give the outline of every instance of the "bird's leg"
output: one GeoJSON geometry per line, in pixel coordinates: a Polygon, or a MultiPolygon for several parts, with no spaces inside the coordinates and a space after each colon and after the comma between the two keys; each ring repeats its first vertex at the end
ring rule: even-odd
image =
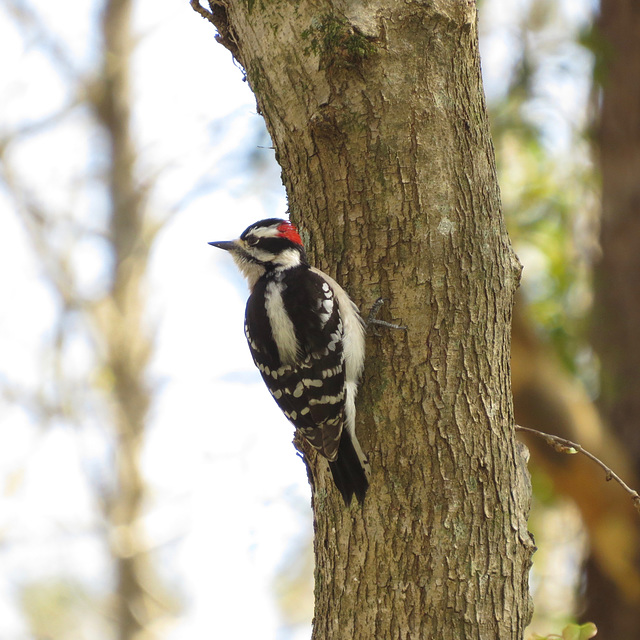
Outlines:
{"type": "Polygon", "coordinates": [[[389,300],[382,298],[378,298],[372,307],[365,322],[367,330],[372,325],[380,326],[391,329],[402,330],[407,330],[406,326],[394,324],[392,323],[377,319],[376,317],[380,309],[385,302],[389,300]]]}

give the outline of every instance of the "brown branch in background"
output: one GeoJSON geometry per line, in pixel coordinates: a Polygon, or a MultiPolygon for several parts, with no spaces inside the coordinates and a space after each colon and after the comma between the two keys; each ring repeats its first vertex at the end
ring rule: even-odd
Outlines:
{"type": "Polygon", "coordinates": [[[630,487],[611,469],[598,458],[585,449],[580,445],[569,440],[534,429],[515,425],[515,430],[536,435],[544,439],[546,443],[560,453],[572,454],[577,453],[581,453],[599,465],[606,473],[606,481],[614,480],[619,483],[626,492],[630,495],[636,509],[640,512],[640,495],[630,487]]]}

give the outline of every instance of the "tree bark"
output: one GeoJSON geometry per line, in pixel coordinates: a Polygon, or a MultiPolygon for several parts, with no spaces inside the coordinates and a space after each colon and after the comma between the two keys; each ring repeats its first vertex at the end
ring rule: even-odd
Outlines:
{"type": "Polygon", "coordinates": [[[272,138],[288,194],[291,217],[300,227],[313,263],[336,277],[365,309],[379,296],[391,299],[389,314],[407,324],[410,330],[369,338],[367,363],[358,406],[358,433],[374,472],[365,505],[345,508],[329,477],[324,461],[305,449],[312,479],[316,558],[314,640],[389,638],[521,639],[531,612],[527,581],[533,545],[526,527],[529,504],[529,484],[522,450],[514,438],[509,365],[509,336],[512,301],[521,271],[504,227],[480,74],[475,2],[461,0],[345,2],[327,0],[297,3],[219,0],[210,5],[220,39],[244,68],[272,138]]]}
{"type": "MultiPolygon", "coordinates": [[[[640,474],[640,345],[640,290],[637,283],[640,270],[640,37],[640,4],[635,0],[602,0],[599,28],[602,39],[602,103],[598,141],[602,181],[601,258],[595,272],[594,330],[593,339],[601,365],[601,387],[600,404],[603,415],[635,461],[635,474],[640,474]]],[[[640,625],[640,589],[623,589],[614,584],[591,563],[588,578],[588,608],[586,615],[593,619],[605,637],[620,638],[637,636],[640,625]]],[[[640,552],[636,545],[627,558],[640,572],[640,552]]]]}

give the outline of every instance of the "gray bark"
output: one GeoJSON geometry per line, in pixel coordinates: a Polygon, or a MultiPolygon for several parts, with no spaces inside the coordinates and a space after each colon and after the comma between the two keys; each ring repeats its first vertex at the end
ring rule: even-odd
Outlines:
{"type": "Polygon", "coordinates": [[[345,2],[335,0],[299,3],[219,0],[210,6],[219,37],[243,66],[273,140],[288,195],[291,217],[300,227],[314,264],[337,278],[364,309],[380,296],[391,299],[388,313],[409,326],[409,331],[369,337],[367,364],[358,405],[358,433],[374,472],[365,506],[346,509],[332,484],[324,462],[307,449],[313,487],[316,569],[314,639],[417,638],[521,639],[531,613],[527,581],[533,545],[526,527],[530,492],[522,452],[514,438],[509,365],[509,336],[512,302],[521,272],[503,223],[480,73],[475,2],[461,0],[345,2]]]}

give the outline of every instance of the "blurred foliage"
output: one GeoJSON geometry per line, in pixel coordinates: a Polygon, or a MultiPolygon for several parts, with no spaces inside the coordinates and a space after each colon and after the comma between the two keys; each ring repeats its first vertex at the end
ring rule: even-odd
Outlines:
{"type": "Polygon", "coordinates": [[[273,581],[273,589],[278,605],[283,624],[287,629],[292,630],[308,626],[313,616],[313,578],[314,564],[313,543],[311,538],[300,540],[281,566],[273,581]]]}
{"type": "Polygon", "coordinates": [[[545,485],[539,496],[540,479],[549,477],[534,466],[533,474],[538,480],[533,489],[534,495],[528,528],[533,534],[538,548],[534,557],[534,563],[530,577],[530,585],[535,604],[534,615],[529,627],[529,633],[550,628],[560,628],[574,621],[579,606],[581,595],[579,585],[582,572],[582,561],[588,547],[587,538],[579,511],[572,501],[561,497],[554,491],[550,481],[545,485]]]}
{"type": "MultiPolygon", "coordinates": [[[[529,312],[541,335],[551,342],[567,369],[574,375],[582,376],[592,391],[594,377],[586,334],[585,318],[591,302],[590,265],[596,250],[597,213],[599,196],[599,182],[591,158],[589,135],[592,117],[589,105],[593,59],[583,42],[587,27],[579,21],[572,22],[560,9],[564,3],[536,0],[527,4],[510,29],[515,31],[510,41],[518,45],[509,62],[508,80],[499,95],[488,100],[505,216],[517,251],[523,263],[523,293],[529,304],[529,312]],[[569,106],[563,105],[560,97],[576,92],[569,106]],[[558,86],[550,90],[548,82],[558,86]]],[[[504,25],[492,26],[484,25],[489,36],[494,29],[505,29],[504,25]]]]}
{"type": "MultiPolygon", "coordinates": [[[[589,136],[592,128],[591,90],[592,54],[585,46],[584,35],[591,27],[590,22],[571,21],[562,10],[566,3],[549,0],[533,0],[522,4],[522,11],[513,13],[512,21],[491,23],[491,9],[500,4],[498,0],[485,0],[480,20],[485,38],[507,38],[511,46],[505,83],[488,100],[504,213],[515,248],[524,267],[521,294],[527,303],[526,314],[542,340],[550,343],[568,373],[583,380],[592,394],[596,391],[596,371],[587,337],[587,316],[591,301],[591,264],[596,248],[599,181],[592,160],[589,136]],[[561,100],[572,91],[577,93],[567,107],[561,100]]],[[[557,496],[552,479],[541,469],[532,464],[533,505],[529,524],[538,546],[530,582],[537,609],[530,630],[567,625],[578,607],[581,565],[587,546],[579,513],[573,504],[557,496]]],[[[576,625],[568,625],[559,637],[567,640],[576,625]]]]}
{"type": "Polygon", "coordinates": [[[86,612],[100,610],[103,606],[92,597],[81,583],[71,578],[58,577],[53,579],[26,584],[22,587],[20,595],[21,606],[27,620],[33,638],[49,638],[57,640],[80,640],[87,637],[97,637],[99,632],[104,633],[106,629],[96,629],[96,617],[88,616],[86,612]]]}
{"type": "Polygon", "coordinates": [[[589,640],[597,635],[597,628],[593,623],[589,622],[581,625],[573,624],[566,626],[562,631],[561,635],[553,634],[545,636],[533,635],[532,640],[553,640],[557,639],[564,640],[589,640]]]}

